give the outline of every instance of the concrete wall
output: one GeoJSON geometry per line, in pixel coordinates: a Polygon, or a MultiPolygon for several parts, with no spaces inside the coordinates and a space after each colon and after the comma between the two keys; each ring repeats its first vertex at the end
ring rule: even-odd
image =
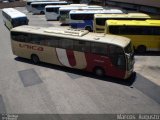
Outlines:
{"type": "MultiPolygon", "coordinates": [[[[137,4],[149,6],[158,7],[160,8],[160,0],[105,0],[108,1],[112,1],[123,2],[128,3],[137,4]]],[[[104,0],[102,0],[102,1],[103,1],[104,0]]]]}
{"type": "Polygon", "coordinates": [[[0,9],[5,8],[6,8],[13,7],[11,8],[16,7],[22,7],[26,5],[26,2],[24,1],[15,1],[15,2],[1,3],[0,4],[0,9]]]}

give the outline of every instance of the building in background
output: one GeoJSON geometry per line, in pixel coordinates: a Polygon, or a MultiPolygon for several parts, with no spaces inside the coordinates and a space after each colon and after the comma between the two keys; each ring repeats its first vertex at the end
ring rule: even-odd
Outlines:
{"type": "Polygon", "coordinates": [[[115,6],[122,7],[122,8],[134,10],[144,12],[155,14],[159,14],[160,16],[160,0],[72,0],[73,3],[82,3],[93,4],[97,4],[105,6],[106,5],[115,6]]]}
{"type": "Polygon", "coordinates": [[[118,6],[123,8],[135,10],[143,12],[151,13],[156,14],[160,14],[160,0],[106,0],[102,0],[103,3],[105,1],[105,4],[114,6],[118,6]]]}

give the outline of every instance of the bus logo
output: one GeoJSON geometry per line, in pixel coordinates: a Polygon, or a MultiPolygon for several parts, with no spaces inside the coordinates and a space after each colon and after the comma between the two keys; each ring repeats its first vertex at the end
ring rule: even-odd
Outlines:
{"type": "Polygon", "coordinates": [[[40,51],[44,51],[44,48],[42,47],[37,46],[33,45],[23,44],[19,44],[19,47],[24,48],[26,48],[32,50],[40,51]]]}

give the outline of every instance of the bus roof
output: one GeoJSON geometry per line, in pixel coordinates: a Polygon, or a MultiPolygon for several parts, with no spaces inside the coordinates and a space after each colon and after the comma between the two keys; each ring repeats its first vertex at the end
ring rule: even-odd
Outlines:
{"type": "Polygon", "coordinates": [[[137,20],[106,20],[106,24],[109,25],[122,25],[137,26],[160,26],[160,20],[143,20],[145,21],[137,20]]]}
{"type": "Polygon", "coordinates": [[[117,9],[105,9],[101,10],[93,10],[95,11],[91,10],[74,10],[70,11],[70,14],[88,14],[89,13],[94,14],[98,13],[105,14],[113,14],[111,13],[119,14],[117,13],[122,14],[123,12],[124,11],[117,9]]]}
{"type": "Polygon", "coordinates": [[[49,4],[52,3],[50,4],[55,3],[69,3],[65,1],[49,1],[43,2],[45,1],[41,2],[32,2],[31,5],[36,4],[49,4]]]}
{"type": "Polygon", "coordinates": [[[5,8],[1,10],[6,13],[12,18],[22,17],[26,17],[27,16],[23,13],[13,8],[5,8]]]}
{"type": "Polygon", "coordinates": [[[57,28],[52,27],[46,28],[48,27],[44,27],[32,26],[25,25],[17,27],[16,27],[10,30],[13,32],[13,31],[18,32],[22,32],[36,34],[52,36],[60,37],[65,38],[67,38],[79,40],[89,41],[103,43],[113,44],[124,48],[125,47],[130,43],[130,39],[125,37],[114,35],[102,34],[96,33],[92,33],[85,30],[81,30],[68,28],[61,27],[57,28]]]}
{"type": "Polygon", "coordinates": [[[69,6],[73,7],[76,7],[81,6],[79,7],[84,6],[89,6],[86,4],[69,4],[67,5],[48,5],[44,7],[47,8],[51,8],[55,7],[53,8],[60,7],[71,7],[69,6]]]}
{"type": "Polygon", "coordinates": [[[26,2],[40,2],[43,1],[41,2],[52,1],[60,1],[58,0],[26,0],[26,2]]]}
{"type": "Polygon", "coordinates": [[[97,9],[102,10],[104,8],[102,6],[90,5],[88,6],[73,6],[63,7],[63,6],[59,9],[60,11],[65,10],[74,10],[81,9],[79,10],[84,9],[97,9]]]}
{"type": "Polygon", "coordinates": [[[127,14],[94,14],[94,17],[97,18],[149,18],[147,19],[151,18],[150,15],[143,13],[129,13],[127,14]]]}

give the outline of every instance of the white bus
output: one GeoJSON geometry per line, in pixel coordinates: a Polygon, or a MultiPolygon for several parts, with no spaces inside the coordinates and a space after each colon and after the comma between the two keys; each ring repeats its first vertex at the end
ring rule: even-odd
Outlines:
{"type": "Polygon", "coordinates": [[[59,8],[62,7],[71,7],[69,6],[74,7],[79,7],[77,6],[81,7],[88,6],[87,4],[71,4],[67,5],[49,5],[45,6],[45,14],[46,20],[59,20],[59,8]]]}
{"type": "Polygon", "coordinates": [[[44,14],[45,12],[45,6],[48,5],[66,5],[69,3],[65,1],[54,1],[52,2],[33,2],[31,3],[32,11],[33,14],[44,14]]]}
{"type": "Polygon", "coordinates": [[[29,12],[33,11],[32,10],[31,3],[34,2],[47,2],[56,1],[60,1],[58,0],[27,0],[26,3],[26,8],[28,11],[29,12]]]}
{"type": "Polygon", "coordinates": [[[93,10],[95,11],[91,10],[76,10],[70,11],[69,15],[69,19],[70,23],[69,23],[72,28],[76,28],[83,29],[91,31],[93,31],[93,26],[94,14],[123,14],[125,11],[119,9],[115,9],[107,8],[109,9],[101,10],[93,10]]]}
{"type": "Polygon", "coordinates": [[[51,27],[51,28],[32,26],[19,26],[11,30],[11,43],[13,54],[17,56],[25,58],[30,59],[36,64],[41,61],[42,62],[68,67],[73,69],[77,69],[89,72],[93,72],[97,75],[102,76],[104,75],[111,76],[123,79],[130,77],[133,72],[134,59],[132,45],[131,40],[125,37],[118,36],[114,35],[107,35],[89,32],[85,30],[81,30],[64,28],[59,28],[51,27]]]}
{"type": "Polygon", "coordinates": [[[10,29],[17,26],[24,25],[28,25],[29,20],[28,20],[27,16],[23,13],[22,13],[19,11],[15,9],[11,8],[6,8],[2,9],[2,11],[3,19],[4,23],[8,29],[10,29]]]}
{"type": "Polygon", "coordinates": [[[79,7],[63,7],[59,8],[60,19],[59,19],[62,24],[69,24],[69,12],[73,10],[101,10],[105,9],[101,6],[95,5],[89,5],[91,6],[79,7]]]}

